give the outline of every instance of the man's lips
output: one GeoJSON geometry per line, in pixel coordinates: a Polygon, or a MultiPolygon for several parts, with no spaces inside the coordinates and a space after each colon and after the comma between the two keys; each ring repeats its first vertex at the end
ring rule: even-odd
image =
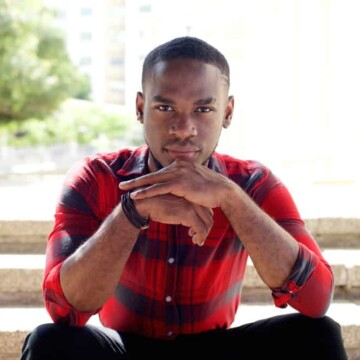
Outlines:
{"type": "Polygon", "coordinates": [[[168,153],[170,157],[175,158],[173,159],[182,158],[189,159],[195,156],[199,151],[199,149],[194,147],[168,147],[166,148],[165,149],[167,153],[168,153]]]}

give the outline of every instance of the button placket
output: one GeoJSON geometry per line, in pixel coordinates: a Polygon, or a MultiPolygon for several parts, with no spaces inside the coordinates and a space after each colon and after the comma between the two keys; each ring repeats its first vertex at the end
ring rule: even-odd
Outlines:
{"type": "Polygon", "coordinates": [[[164,290],[164,297],[166,317],[166,326],[164,335],[168,337],[174,337],[178,333],[179,319],[178,309],[176,303],[176,289],[177,269],[178,239],[178,235],[176,227],[171,227],[171,232],[169,235],[168,249],[165,260],[167,264],[166,269],[166,282],[164,290]]]}

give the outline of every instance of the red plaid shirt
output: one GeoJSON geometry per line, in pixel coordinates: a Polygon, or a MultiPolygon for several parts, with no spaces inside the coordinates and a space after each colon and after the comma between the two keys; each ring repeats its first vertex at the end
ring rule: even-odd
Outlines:
{"type": "MultiPolygon", "coordinates": [[[[241,292],[248,255],[244,247],[220,209],[214,209],[214,225],[203,247],[194,246],[188,235],[188,229],[182,226],[168,225],[151,221],[148,229],[141,231],[114,293],[98,312],[103,325],[119,331],[133,332],[154,338],[172,338],[178,334],[191,334],[218,328],[230,328],[241,300],[241,292]]],[[[147,173],[148,148],[143,146],[135,149],[124,149],[117,152],[92,156],[72,168],[66,178],[56,210],[54,229],[48,237],[43,293],[47,309],[54,322],[63,322],[76,326],[83,326],[94,313],[79,312],[68,303],[61,288],[59,273],[64,260],[94,233],[118,203],[122,192],[117,185],[121,182],[147,173]]],[[[209,162],[209,167],[233,180],[267,213],[300,243],[300,252],[293,270],[285,286],[280,289],[271,289],[276,306],[283,307],[288,304],[304,314],[316,317],[325,313],[332,298],[333,288],[333,275],[329,264],[323,259],[320,249],[307,230],[287,189],[266,167],[255,161],[242,161],[223,154],[214,153],[209,162]]]]}

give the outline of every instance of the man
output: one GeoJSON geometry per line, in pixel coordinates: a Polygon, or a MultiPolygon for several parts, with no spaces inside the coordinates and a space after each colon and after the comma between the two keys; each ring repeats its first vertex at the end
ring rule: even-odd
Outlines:
{"type": "Polygon", "coordinates": [[[44,324],[35,329],[26,339],[21,359],[141,359],[147,357],[166,360],[170,356],[233,359],[273,357],[280,359],[346,359],[340,326],[325,314],[332,300],[334,282],[332,270],[315,241],[307,231],[288,190],[266,167],[255,161],[245,161],[215,152],[222,129],[230,125],[234,108],[234,98],[228,95],[230,80],[228,62],[219,51],[204,41],[191,37],[182,37],[165,43],[151,51],[144,61],[142,79],[143,92],[138,93],[136,99],[137,118],[143,125],[146,145],[88,157],[69,171],[56,211],[54,228],[49,236],[43,291],[46,307],[55,324],[44,324]],[[275,305],[280,307],[290,306],[298,311],[236,327],[231,327],[241,299],[241,290],[248,255],[262,279],[272,293],[275,305]],[[104,328],[85,324],[93,314],[98,314],[104,328]]]}

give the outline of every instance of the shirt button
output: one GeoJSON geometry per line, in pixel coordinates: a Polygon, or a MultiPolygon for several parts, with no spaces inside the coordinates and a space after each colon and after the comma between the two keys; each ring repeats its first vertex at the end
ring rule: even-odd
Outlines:
{"type": "Polygon", "coordinates": [[[168,260],[168,263],[172,264],[173,262],[174,264],[175,259],[172,257],[171,256],[168,260]]]}
{"type": "Polygon", "coordinates": [[[172,301],[172,297],[170,296],[166,296],[165,301],[167,302],[171,302],[172,301]]]}

